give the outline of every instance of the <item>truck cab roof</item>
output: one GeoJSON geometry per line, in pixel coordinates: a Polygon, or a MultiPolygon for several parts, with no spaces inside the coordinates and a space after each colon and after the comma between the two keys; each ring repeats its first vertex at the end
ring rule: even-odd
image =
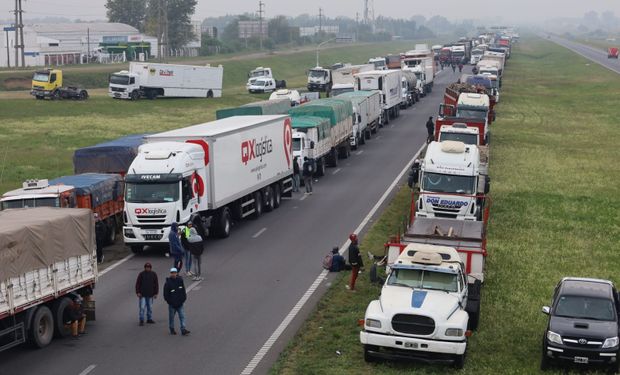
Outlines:
{"type": "Polygon", "coordinates": [[[407,246],[396,260],[392,267],[393,269],[404,268],[416,268],[421,267],[433,271],[455,273],[461,268],[461,260],[456,249],[451,247],[425,244],[413,243],[407,246]]]}
{"type": "Polygon", "coordinates": [[[467,106],[480,107],[489,107],[490,103],[488,95],[484,94],[472,93],[461,93],[458,99],[457,106],[463,105],[467,106]]]}
{"type": "Polygon", "coordinates": [[[454,141],[445,141],[443,142],[431,142],[428,146],[424,161],[424,171],[426,172],[456,175],[472,176],[476,174],[476,171],[480,163],[480,155],[478,147],[471,145],[467,145],[462,142],[454,141]]]}

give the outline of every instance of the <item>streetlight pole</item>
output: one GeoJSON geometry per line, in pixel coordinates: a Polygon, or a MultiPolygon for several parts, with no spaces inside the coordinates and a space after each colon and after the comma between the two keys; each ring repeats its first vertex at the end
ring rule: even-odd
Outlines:
{"type": "Polygon", "coordinates": [[[318,44],[316,51],[316,67],[319,67],[319,51],[322,46],[328,43],[337,39],[338,38],[333,38],[318,44]]]}

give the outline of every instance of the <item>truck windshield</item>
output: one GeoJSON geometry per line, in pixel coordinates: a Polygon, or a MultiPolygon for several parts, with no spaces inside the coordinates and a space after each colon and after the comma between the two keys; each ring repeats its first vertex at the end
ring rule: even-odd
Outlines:
{"type": "Polygon", "coordinates": [[[412,269],[394,269],[390,274],[386,285],[403,286],[415,288],[441,290],[449,292],[458,292],[458,283],[456,274],[412,269]]]}
{"type": "Polygon", "coordinates": [[[440,132],[440,142],[448,140],[457,141],[464,142],[462,143],[473,145],[477,145],[479,136],[476,134],[463,133],[445,132],[440,132]]]}
{"type": "Polygon", "coordinates": [[[374,65],[375,69],[379,69],[379,70],[385,67],[386,66],[386,62],[383,60],[378,60],[374,61],[370,61],[369,63],[372,63],[374,65]]]}
{"type": "Polygon", "coordinates": [[[110,82],[108,82],[112,84],[123,85],[128,85],[129,83],[129,76],[119,75],[111,75],[110,78],[110,82]]]}
{"type": "Polygon", "coordinates": [[[174,202],[179,200],[179,182],[169,182],[167,183],[126,183],[126,188],[125,201],[129,203],[157,203],[174,202]]]}
{"type": "Polygon", "coordinates": [[[46,207],[59,207],[59,202],[57,198],[53,197],[49,197],[45,198],[32,198],[13,200],[9,200],[1,202],[1,206],[2,210],[16,208],[23,208],[46,207]]]}
{"type": "Polygon", "coordinates": [[[564,295],[559,298],[554,311],[555,316],[574,318],[608,321],[615,321],[615,312],[612,300],[608,299],[579,296],[572,296],[564,295]]]}
{"type": "Polygon", "coordinates": [[[38,72],[34,74],[33,79],[34,81],[41,82],[48,82],[49,80],[49,75],[46,73],[40,73],[38,72]]]}
{"type": "Polygon", "coordinates": [[[322,70],[310,70],[309,75],[309,77],[314,78],[322,78],[326,76],[326,72],[322,70]]]}
{"type": "Polygon", "coordinates": [[[254,83],[255,86],[266,86],[266,81],[262,80],[256,80],[254,83]]]}
{"type": "Polygon", "coordinates": [[[300,138],[293,138],[292,141],[292,145],[293,151],[303,151],[302,148],[302,139],[300,138]]]}
{"type": "Polygon", "coordinates": [[[480,109],[473,108],[469,107],[464,108],[460,107],[461,108],[457,107],[456,117],[468,118],[481,119],[483,120],[487,118],[487,109],[480,108],[480,109]]]}
{"type": "Polygon", "coordinates": [[[470,194],[474,194],[475,181],[475,177],[473,176],[450,175],[425,172],[422,179],[422,190],[430,192],[441,193],[470,194]]]}
{"type": "Polygon", "coordinates": [[[407,67],[413,67],[417,66],[421,64],[421,60],[405,60],[404,63],[407,67]]]}

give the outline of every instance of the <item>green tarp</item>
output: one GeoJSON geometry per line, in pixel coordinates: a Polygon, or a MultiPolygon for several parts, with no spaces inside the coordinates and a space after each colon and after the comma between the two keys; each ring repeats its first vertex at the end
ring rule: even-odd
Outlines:
{"type": "Polygon", "coordinates": [[[216,111],[216,118],[217,120],[235,116],[264,115],[273,115],[286,114],[291,107],[291,103],[289,99],[279,99],[277,100],[267,100],[245,104],[239,107],[221,109],[216,111]]]}
{"type": "Polygon", "coordinates": [[[329,120],[325,118],[313,116],[299,116],[297,117],[292,117],[292,128],[304,132],[311,128],[317,128],[318,136],[318,141],[328,137],[330,133],[331,126],[329,120]]]}
{"type": "Polygon", "coordinates": [[[294,107],[289,110],[289,114],[291,117],[308,116],[314,116],[328,118],[332,126],[334,126],[353,114],[353,108],[350,100],[344,99],[331,98],[329,99],[324,99],[314,100],[297,107],[294,107]]]}

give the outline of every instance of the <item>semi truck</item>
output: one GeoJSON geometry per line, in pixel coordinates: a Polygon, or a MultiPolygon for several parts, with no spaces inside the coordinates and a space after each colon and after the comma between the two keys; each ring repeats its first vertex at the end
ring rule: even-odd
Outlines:
{"type": "Polygon", "coordinates": [[[476,146],[467,145],[462,142],[452,141],[436,142],[432,141],[428,146],[425,156],[420,165],[420,191],[416,207],[416,217],[437,218],[449,218],[463,220],[478,221],[482,220],[485,206],[486,198],[490,188],[490,180],[487,175],[487,167],[481,163],[480,152],[476,146]]]}
{"type": "MultiPolygon", "coordinates": [[[[326,166],[337,167],[339,158],[347,158],[350,154],[350,138],[353,131],[353,105],[351,100],[336,98],[329,99],[320,99],[289,109],[289,115],[294,119],[298,117],[318,117],[326,119],[330,122],[330,129],[325,148],[318,148],[318,139],[311,136],[313,133],[304,132],[298,130],[293,132],[293,137],[295,144],[303,143],[302,154],[295,155],[300,157],[301,162],[305,156],[313,158],[316,164],[316,171],[324,171],[326,166]],[[316,151],[312,151],[313,147],[313,141],[316,151]]],[[[318,173],[320,176],[323,172],[318,173]]],[[[318,133],[318,137],[322,135],[318,133]]]]}
{"type": "Polygon", "coordinates": [[[361,65],[352,65],[343,67],[332,71],[332,83],[331,91],[330,95],[334,97],[346,92],[355,91],[355,74],[357,74],[369,71],[374,70],[374,66],[371,64],[365,64],[361,65]]]}
{"type": "Polygon", "coordinates": [[[355,75],[357,90],[379,90],[382,96],[383,122],[385,124],[389,123],[390,119],[398,117],[400,113],[400,106],[402,102],[402,74],[401,70],[375,70],[355,75]]]}
{"type": "Polygon", "coordinates": [[[39,100],[42,99],[49,98],[53,100],[58,99],[71,99],[84,100],[88,99],[88,91],[82,88],[71,86],[63,86],[63,72],[59,69],[47,69],[36,71],[33,75],[30,94],[39,100]]]}
{"type": "Polygon", "coordinates": [[[333,82],[332,74],[332,70],[318,66],[309,70],[307,76],[307,89],[312,92],[330,92],[332,88],[333,82]]]}
{"type": "Polygon", "coordinates": [[[385,57],[373,57],[375,58],[371,58],[368,60],[368,64],[370,64],[374,65],[374,70],[387,70],[387,62],[385,57]]]}
{"type": "Polygon", "coordinates": [[[434,61],[433,52],[429,50],[426,44],[416,44],[415,49],[410,51],[406,52],[403,59],[403,63],[406,69],[410,70],[416,74],[418,80],[422,80],[424,87],[423,96],[431,92],[433,85],[436,72],[436,67],[434,61]]]}
{"type": "Polygon", "coordinates": [[[272,72],[272,69],[268,67],[257,67],[248,73],[248,80],[246,84],[246,88],[250,93],[255,92],[263,92],[274,91],[281,88],[286,88],[286,80],[276,80],[272,72]]]}
{"type": "Polygon", "coordinates": [[[30,209],[17,209],[0,211],[0,352],[28,342],[39,349],[49,345],[54,337],[64,337],[70,335],[70,330],[65,326],[69,306],[78,295],[85,300],[84,307],[88,320],[95,320],[95,307],[91,297],[98,275],[95,245],[95,225],[92,211],[85,209],[59,209],[48,207],[41,207],[30,209]]]}
{"type": "Polygon", "coordinates": [[[448,141],[457,141],[462,142],[467,145],[477,146],[480,153],[480,157],[481,169],[485,175],[488,171],[489,155],[489,147],[486,143],[486,138],[479,127],[473,127],[463,123],[455,123],[450,125],[443,125],[438,129],[435,130],[435,140],[439,142],[448,141]]]}
{"type": "Polygon", "coordinates": [[[122,222],[123,204],[123,178],[118,174],[86,173],[77,175],[63,176],[55,179],[27,180],[22,184],[22,188],[9,191],[3,194],[0,200],[2,210],[17,208],[55,207],[60,208],[88,208],[95,214],[97,225],[101,225],[104,233],[104,243],[109,244],[114,243],[122,222]]]}
{"type": "Polygon", "coordinates": [[[401,108],[407,108],[411,106],[419,100],[417,85],[417,79],[416,74],[408,70],[401,70],[402,77],[401,82],[401,86],[403,101],[401,104],[401,108]]]}
{"type": "Polygon", "coordinates": [[[130,62],[129,69],[111,74],[109,80],[109,96],[116,99],[127,99],[136,100],[142,97],[153,99],[160,97],[187,97],[216,98],[222,96],[223,66],[213,67],[209,65],[203,66],[180,65],[143,62],[130,62]]]}
{"type": "Polygon", "coordinates": [[[293,158],[297,158],[298,167],[302,168],[305,157],[315,161],[315,171],[314,176],[321,177],[325,175],[326,165],[328,161],[326,159],[332,157],[333,144],[331,133],[331,124],[329,119],[324,117],[310,116],[299,116],[290,118],[293,130],[292,142],[293,158]]]}
{"type": "Polygon", "coordinates": [[[146,144],[142,145],[126,176],[125,202],[123,234],[125,243],[136,253],[142,252],[145,245],[158,246],[168,246],[168,236],[172,222],[183,225],[197,216],[201,218],[205,231],[222,238],[229,237],[233,221],[250,217],[258,218],[266,211],[272,211],[280,206],[282,196],[291,196],[293,167],[291,118],[284,115],[263,116],[236,116],[147,136],[146,144]]]}
{"type": "Polygon", "coordinates": [[[290,100],[286,99],[279,99],[275,100],[266,100],[249,103],[237,107],[220,109],[216,111],[216,119],[218,120],[234,116],[246,116],[251,115],[255,116],[260,115],[281,115],[286,114],[291,107],[290,100]]]}
{"type": "MultiPolygon", "coordinates": [[[[357,123],[362,125],[359,127],[363,130],[360,133],[364,136],[359,139],[363,142],[366,142],[361,138],[370,139],[371,135],[377,132],[382,121],[382,116],[381,93],[377,90],[372,91],[362,90],[342,94],[338,97],[351,100],[354,106],[354,110],[355,114],[358,119],[357,123]]],[[[354,124],[356,122],[354,118],[354,124]]]]}

